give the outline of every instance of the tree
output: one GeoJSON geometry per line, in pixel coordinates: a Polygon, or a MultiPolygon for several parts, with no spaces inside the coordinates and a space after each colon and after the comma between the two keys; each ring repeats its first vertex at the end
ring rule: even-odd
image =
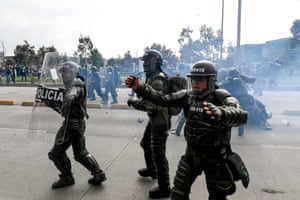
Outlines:
{"type": "Polygon", "coordinates": [[[92,65],[99,67],[104,67],[104,60],[101,53],[97,50],[99,49],[94,48],[91,52],[91,57],[92,65]]]}
{"type": "Polygon", "coordinates": [[[104,65],[104,61],[102,56],[100,52],[94,46],[89,36],[84,37],[84,36],[81,35],[79,38],[79,43],[77,47],[77,52],[80,59],[80,63],[81,65],[90,64],[101,67],[105,66],[104,65]]]}
{"type": "Polygon", "coordinates": [[[44,57],[47,52],[57,52],[56,48],[54,46],[46,47],[42,46],[44,47],[40,47],[37,51],[36,56],[36,61],[37,63],[35,64],[39,65],[42,65],[44,57]]]}
{"type": "Polygon", "coordinates": [[[182,28],[182,30],[180,34],[180,39],[179,37],[178,42],[180,45],[181,48],[186,42],[187,39],[188,43],[191,43],[192,41],[191,35],[193,31],[194,30],[192,30],[188,27],[186,28],[182,28]]]}
{"type": "Polygon", "coordinates": [[[292,49],[296,47],[300,44],[300,20],[298,19],[294,21],[292,27],[291,26],[290,31],[292,34],[293,35],[291,39],[290,37],[290,45],[292,49]]]}
{"type": "Polygon", "coordinates": [[[27,66],[34,64],[38,63],[37,62],[35,54],[34,46],[31,46],[27,40],[24,40],[24,43],[26,44],[21,45],[17,45],[15,50],[14,51],[15,56],[14,57],[17,64],[21,64],[27,66]]]}
{"type": "Polygon", "coordinates": [[[219,37],[220,37],[218,33],[220,31],[215,32],[211,27],[207,27],[206,25],[202,25],[199,30],[200,32],[200,39],[199,39],[201,47],[200,46],[200,50],[202,53],[202,57],[203,55],[204,59],[213,61],[214,62],[218,59],[219,51],[220,51],[219,46],[220,48],[220,41],[221,41],[219,37]]]}
{"type": "Polygon", "coordinates": [[[193,63],[199,60],[203,59],[210,60],[214,62],[217,62],[219,57],[221,40],[220,34],[220,31],[215,31],[210,27],[205,26],[207,25],[202,25],[199,30],[200,34],[199,35],[199,39],[198,39],[194,41],[190,35],[194,32],[188,28],[183,28],[178,41],[180,44],[180,58],[181,62],[186,63],[193,63]]]}
{"type": "Polygon", "coordinates": [[[123,60],[122,58],[120,62],[121,68],[121,70],[125,72],[135,72],[136,70],[137,63],[136,60],[135,61],[131,55],[130,51],[127,51],[125,54],[123,60]]]}
{"type": "Polygon", "coordinates": [[[105,65],[110,66],[119,66],[120,64],[121,57],[120,59],[120,57],[118,58],[111,58],[107,60],[107,64],[105,65]]]}

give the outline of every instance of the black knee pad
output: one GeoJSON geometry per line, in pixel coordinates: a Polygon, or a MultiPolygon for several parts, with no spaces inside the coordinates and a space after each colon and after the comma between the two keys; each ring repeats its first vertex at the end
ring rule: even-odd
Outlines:
{"type": "Polygon", "coordinates": [[[48,153],[48,158],[53,161],[56,160],[57,156],[51,152],[48,153]]]}

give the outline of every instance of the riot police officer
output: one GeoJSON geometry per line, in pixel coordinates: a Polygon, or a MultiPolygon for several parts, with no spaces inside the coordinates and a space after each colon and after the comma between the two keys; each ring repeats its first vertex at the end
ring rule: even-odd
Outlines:
{"type": "Polygon", "coordinates": [[[59,171],[60,171],[59,180],[51,185],[53,189],[54,189],[72,185],[75,183],[71,168],[71,163],[66,153],[67,149],[72,145],[75,160],[82,164],[86,168],[90,171],[93,176],[87,181],[91,184],[99,184],[107,179],[103,171],[99,166],[95,158],[90,154],[86,148],[84,134],[86,126],[85,118],[87,118],[86,99],[86,88],[84,83],[77,77],[79,71],[79,67],[75,62],[68,61],[63,64],[59,71],[61,73],[64,85],[63,100],[61,107],[59,111],[64,118],[63,124],[62,125],[57,132],[54,145],[48,155],[50,160],[52,160],[59,171]]]}
{"type": "MultiPolygon", "coordinates": [[[[188,90],[183,90],[166,95],[162,95],[147,84],[141,84],[137,77],[128,77],[125,82],[126,85],[134,89],[136,93],[144,98],[162,106],[181,106],[184,110],[186,121],[184,134],[187,144],[186,151],[179,162],[171,195],[171,200],[188,200],[191,187],[198,175],[205,174],[209,196],[209,200],[225,200],[227,195],[231,195],[235,192],[236,188],[234,181],[236,180],[233,176],[233,171],[229,166],[226,159],[231,152],[230,144],[231,130],[231,126],[238,126],[247,122],[248,117],[248,113],[240,108],[238,101],[225,90],[217,88],[216,81],[217,70],[214,64],[208,61],[201,61],[194,64],[188,76],[188,90]]],[[[246,177],[249,174],[245,173],[246,177]]]]}
{"type": "Polygon", "coordinates": [[[272,130],[272,128],[268,121],[269,118],[271,118],[271,115],[267,110],[265,106],[262,102],[255,98],[250,94],[249,95],[247,84],[253,84],[256,80],[256,78],[248,76],[241,74],[240,73],[236,68],[231,68],[229,71],[227,78],[223,81],[219,83],[220,88],[221,88],[225,89],[231,93],[231,95],[238,99],[239,102],[242,108],[248,111],[249,116],[248,125],[253,125],[261,127],[265,130],[272,130]]]}
{"type": "MultiPolygon", "coordinates": [[[[146,167],[138,170],[138,174],[143,177],[150,177],[153,179],[157,179],[158,186],[149,191],[150,198],[162,198],[170,196],[169,169],[168,161],[166,155],[166,143],[168,135],[167,131],[170,127],[170,119],[167,108],[157,106],[149,101],[133,97],[128,100],[128,105],[133,106],[135,109],[147,112],[149,117],[149,121],[144,132],[144,134],[140,144],[144,151],[144,156],[146,167]]],[[[143,61],[143,66],[146,77],[146,84],[150,85],[154,89],[160,94],[168,94],[168,84],[167,75],[161,70],[162,62],[162,56],[160,52],[153,49],[148,49],[140,59],[143,61]]]]}

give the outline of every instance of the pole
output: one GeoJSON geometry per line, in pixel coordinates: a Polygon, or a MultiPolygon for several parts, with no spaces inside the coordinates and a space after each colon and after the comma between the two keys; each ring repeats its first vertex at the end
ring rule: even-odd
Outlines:
{"type": "Polygon", "coordinates": [[[237,59],[236,57],[237,65],[240,66],[241,64],[241,50],[240,46],[241,30],[241,0],[238,0],[238,16],[237,31],[237,50],[236,55],[237,59]]]}
{"type": "Polygon", "coordinates": [[[4,42],[2,41],[3,54],[3,57],[5,57],[5,51],[4,42]]]}
{"type": "Polygon", "coordinates": [[[221,25],[221,37],[220,52],[220,64],[222,68],[223,60],[223,32],[224,16],[224,0],[222,0],[222,10],[221,25]]]}

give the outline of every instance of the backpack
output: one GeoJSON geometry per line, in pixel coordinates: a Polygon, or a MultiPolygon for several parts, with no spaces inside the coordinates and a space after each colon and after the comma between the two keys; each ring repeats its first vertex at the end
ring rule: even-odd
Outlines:
{"type": "MultiPolygon", "coordinates": [[[[187,89],[187,82],[186,78],[179,76],[171,76],[173,77],[168,77],[168,81],[169,93],[177,92],[178,91],[183,89],[187,89]]],[[[168,111],[169,115],[178,115],[181,111],[181,107],[168,107],[168,111]]]]}

